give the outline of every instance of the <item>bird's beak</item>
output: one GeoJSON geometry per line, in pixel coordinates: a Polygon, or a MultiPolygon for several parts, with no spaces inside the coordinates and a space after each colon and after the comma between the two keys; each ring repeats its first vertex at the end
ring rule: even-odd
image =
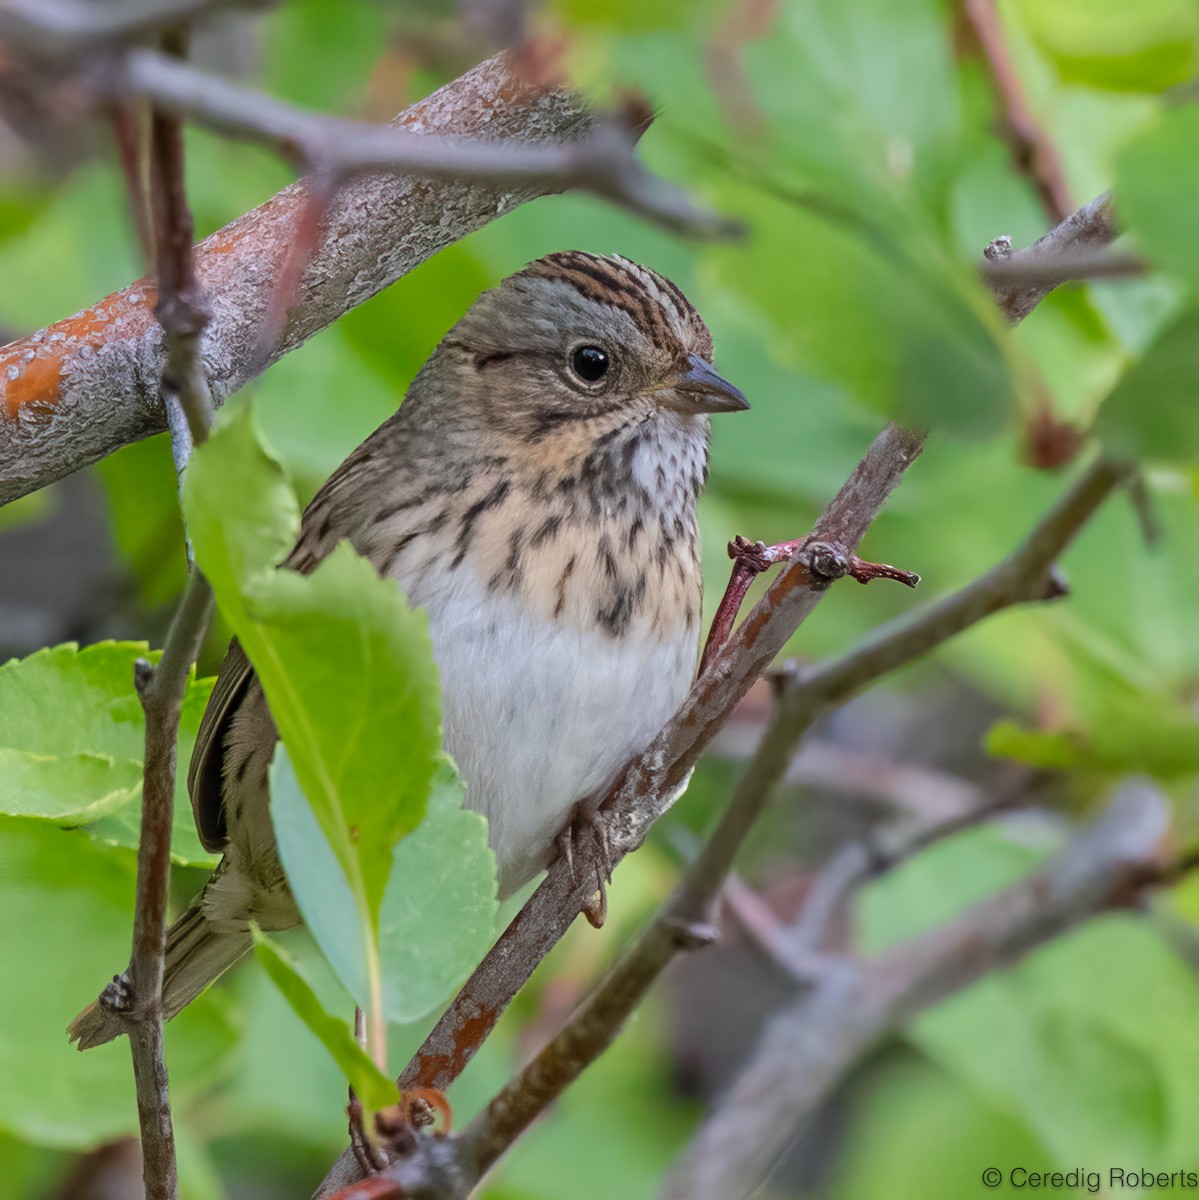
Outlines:
{"type": "Polygon", "coordinates": [[[685,366],[659,390],[659,399],[665,405],[685,414],[717,413],[743,411],[751,407],[742,392],[723,378],[708,362],[696,355],[689,355],[685,366]]]}

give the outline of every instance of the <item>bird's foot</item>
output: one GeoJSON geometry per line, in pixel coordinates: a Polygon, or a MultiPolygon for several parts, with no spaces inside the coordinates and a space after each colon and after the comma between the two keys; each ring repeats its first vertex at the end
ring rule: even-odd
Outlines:
{"type": "Polygon", "coordinates": [[[584,906],[583,911],[589,923],[597,930],[604,925],[607,913],[606,887],[611,881],[613,863],[607,825],[594,799],[588,797],[575,806],[568,821],[556,840],[559,856],[564,859],[573,881],[579,883],[576,859],[584,861],[589,869],[594,870],[596,891],[584,906]]]}

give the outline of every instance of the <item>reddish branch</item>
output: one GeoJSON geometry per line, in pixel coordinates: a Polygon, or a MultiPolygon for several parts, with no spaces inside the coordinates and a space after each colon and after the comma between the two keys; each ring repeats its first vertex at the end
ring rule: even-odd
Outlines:
{"type": "Polygon", "coordinates": [[[701,658],[700,675],[707,668],[716,652],[728,639],[745,598],[754,579],[771,566],[786,562],[804,549],[820,572],[809,580],[814,587],[845,575],[862,584],[885,578],[913,587],[919,583],[919,575],[884,564],[868,562],[853,554],[841,560],[831,548],[825,547],[823,553],[814,554],[811,536],[767,547],[761,542],[751,542],[739,534],[728,546],[728,553],[734,564],[729,582],[713,620],[701,658]]]}
{"type": "Polygon", "coordinates": [[[147,211],[145,189],[143,179],[142,144],[138,109],[129,103],[114,102],[109,109],[110,119],[135,234],[145,264],[149,266],[154,260],[153,236],[150,217],[147,211]]]}
{"type": "Polygon", "coordinates": [[[964,0],[964,13],[977,42],[1000,108],[1002,131],[1017,169],[1030,179],[1050,219],[1055,222],[1062,222],[1074,209],[1059,153],[1051,137],[1029,108],[1018,76],[1005,42],[1001,21],[994,0],[964,0]]]}
{"type": "Polygon", "coordinates": [[[767,35],[778,13],[781,0],[736,0],[708,43],[706,57],[708,78],[714,95],[730,128],[745,136],[755,136],[761,132],[764,122],[763,116],[755,101],[744,63],[745,52],[750,43],[767,35]]]}

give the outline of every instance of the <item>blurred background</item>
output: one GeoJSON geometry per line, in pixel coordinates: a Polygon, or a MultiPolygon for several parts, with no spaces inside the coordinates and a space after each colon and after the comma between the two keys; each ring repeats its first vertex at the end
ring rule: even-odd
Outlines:
{"type": "MultiPolygon", "coordinates": [[[[875,626],[968,581],[1013,547],[1092,448],[1091,428],[1118,379],[1188,307],[1197,246],[1161,233],[1191,226],[1199,159],[1193,81],[1199,50],[1199,8],[1190,0],[998,0],[552,0],[544,5],[288,0],[269,12],[212,17],[194,49],[200,64],[303,106],[383,121],[526,29],[561,40],[573,78],[602,100],[635,87],[658,113],[640,148],[648,165],[748,227],[743,241],[689,244],[586,196],[538,199],[450,248],[280,362],[252,387],[254,409],[304,499],[398,403],[427,354],[478,293],[537,255],[568,248],[623,253],[677,281],[712,326],[720,369],[751,398],[752,412],[714,425],[711,484],[701,506],[709,616],[727,579],[726,542],[737,533],[772,542],[802,535],[889,417],[931,427],[929,446],[869,535],[862,553],[921,573],[921,591],[841,584],[803,627],[790,652],[809,661],[843,652],[875,626]],[[1010,334],[973,269],[985,245],[1002,234],[1023,246],[1111,186],[1128,209],[1154,269],[1141,278],[1060,288],[1010,334]],[[983,8],[998,23],[999,51],[979,35],[983,8]]],[[[740,878],[784,918],[797,910],[812,870],[864,830],[945,816],[1003,797],[1020,812],[942,842],[873,885],[837,925],[835,949],[869,951],[933,926],[1027,870],[1129,773],[1153,775],[1176,806],[1179,845],[1192,838],[1199,739],[1194,710],[1199,662],[1199,454],[1159,431],[1187,421],[1198,367],[1190,361],[1121,409],[1108,434],[1147,452],[1145,502],[1111,501],[1065,558],[1070,600],[997,617],[838,713],[812,735],[739,865],[740,878]]],[[[1198,893],[1185,883],[1147,913],[1106,916],[930,1012],[863,1062],[764,1182],[760,1196],[949,1200],[974,1193],[983,1167],[1199,1169],[1198,893]]],[[[77,1056],[66,1047],[65,1023],[127,954],[134,852],[111,825],[94,836],[6,819],[0,855],[0,1196],[113,1198],[139,1195],[134,1105],[124,1044],[77,1056]]],[[[733,1079],[766,1019],[795,989],[755,942],[750,918],[734,904],[720,945],[679,962],[614,1047],[518,1145],[481,1190],[491,1200],[651,1196],[711,1099],[733,1079]]],[[[184,1195],[193,1200],[307,1196],[345,1142],[344,1081],[258,969],[247,964],[168,1029],[184,1195]]],[[[186,568],[169,443],[156,436],[0,511],[0,661],[58,643],[132,638],[160,646],[186,568]]],[[[143,273],[107,126],[80,119],[82,99],[0,46],[0,332],[14,338],[84,307],[143,273]]],[[[683,801],[616,875],[606,929],[575,928],[522,994],[451,1095],[459,1123],[490,1097],[661,901],[754,745],[770,701],[763,684],[716,742],[683,801]]],[[[188,183],[199,236],[207,235],[290,182],[289,168],[260,149],[188,129],[188,183]]],[[[181,844],[177,895],[188,898],[211,860],[181,844]]],[[[214,628],[200,669],[215,672],[229,635],[214,628]]],[[[423,1037],[424,1025],[395,1031],[395,1060],[423,1037]]]]}

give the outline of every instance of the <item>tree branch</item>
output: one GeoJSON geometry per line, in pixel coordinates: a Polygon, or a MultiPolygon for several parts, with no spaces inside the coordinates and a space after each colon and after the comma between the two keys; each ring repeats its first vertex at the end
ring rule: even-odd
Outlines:
{"type": "Polygon", "coordinates": [[[1156,791],[1135,785],[1120,792],[1097,822],[1075,833],[1061,852],[1015,885],[971,907],[947,925],[888,950],[855,969],[825,973],[819,984],[773,1018],[752,1060],[718,1109],[706,1120],[662,1190],[663,1200],[727,1200],[749,1194],[763,1179],[794,1132],[815,1114],[850,1070],[881,1039],[932,1006],[1110,907],[1131,903],[1143,888],[1160,881],[1162,844],[1169,825],[1169,808],[1156,791]]]}
{"type": "Polygon", "coordinates": [[[612,1042],[628,1015],[678,950],[715,938],[713,908],[745,840],[765,808],[791,760],[797,740],[817,718],[896,667],[920,657],[985,616],[1016,603],[1050,598],[1063,593],[1049,575],[1056,558],[1128,472],[1101,459],[1080,477],[1011,556],[952,597],[882,628],[859,649],[784,684],[775,716],[716,827],[685,872],[671,900],[562,1029],[468,1129],[463,1137],[480,1171],[485,1171],[516,1137],[612,1042]]]}
{"type": "Polygon", "coordinates": [[[587,136],[571,144],[526,144],[441,136],[307,112],[180,63],[148,49],[128,52],[110,86],[148,97],[161,106],[231,135],[264,143],[313,171],[339,179],[368,170],[390,170],[441,181],[496,183],[551,192],[572,188],[590,191],[674,231],[706,236],[734,233],[736,225],[691,203],[682,190],[649,173],[634,156],[637,129],[613,115],[595,117],[587,136]]]}
{"type": "Polygon", "coordinates": [[[1062,222],[1074,208],[1070,196],[1060,155],[1051,137],[1029,108],[1014,65],[1005,44],[1001,22],[994,0],[965,0],[963,11],[976,37],[987,72],[997,97],[1005,140],[1008,144],[1016,169],[1030,178],[1049,217],[1056,222],[1062,222]]]}
{"type": "MultiPolygon", "coordinates": [[[[998,238],[987,247],[981,269],[992,290],[1001,311],[1013,323],[1018,323],[1058,284],[1080,276],[1079,265],[1086,263],[1094,270],[1095,253],[1112,242],[1117,235],[1115,208],[1111,193],[1104,193],[1072,214],[1028,248],[1013,251],[1009,237],[998,238]]],[[[1112,259],[1125,268],[1130,260],[1112,259]]]]}
{"type": "Polygon", "coordinates": [[[128,979],[132,997],[123,1000],[130,1038],[140,1128],[146,1200],[176,1200],[178,1188],[161,1004],[164,969],[167,902],[170,874],[170,850],[179,722],[184,692],[212,613],[212,594],[205,579],[193,569],[156,668],[139,659],[139,691],[146,722],[141,831],[138,848],[133,947],[128,979]]]}
{"type": "Polygon", "coordinates": [[[1146,273],[1148,265],[1144,259],[1132,253],[1081,251],[1067,251],[1041,257],[1035,260],[1023,261],[1013,255],[1008,240],[1001,237],[987,247],[988,256],[980,267],[983,280],[995,291],[1008,291],[1018,288],[1042,287],[1047,291],[1067,282],[1091,279],[1114,279],[1140,276],[1146,273]]]}
{"type": "MultiPolygon", "coordinates": [[[[211,616],[213,600],[207,581],[193,567],[157,668],[142,660],[138,665],[138,690],[146,718],[145,753],[132,956],[129,975],[132,996],[130,1035],[141,1135],[146,1200],[176,1200],[178,1185],[163,1031],[162,1000],[178,733],[185,688],[211,616]]],[[[182,131],[177,117],[154,110],[151,120],[150,157],[158,294],[156,313],[166,341],[166,365],[162,379],[164,401],[170,393],[186,416],[191,445],[205,441],[212,416],[211,400],[199,355],[199,339],[209,316],[196,280],[192,249],[193,225],[185,194],[182,131]]],[[[174,53],[185,53],[185,36],[174,32],[163,39],[174,53]]]]}
{"type": "Polygon", "coordinates": [[[1,0],[0,5],[0,35],[46,55],[63,55],[91,49],[98,43],[137,40],[166,27],[179,26],[228,8],[261,9],[274,0],[155,0],[151,3],[95,3],[88,0],[1,0]]]}
{"type": "MultiPolygon", "coordinates": [[[[0,349],[0,503],[14,499],[101,458],[121,446],[163,430],[167,425],[157,386],[167,361],[162,331],[154,320],[155,286],[142,279],[82,312],[0,349]]],[[[323,235],[299,284],[296,299],[267,361],[272,362],[451,243],[524,202],[562,187],[563,180],[512,183],[432,181],[387,173],[359,177],[341,188],[326,213],[323,235]]],[[[279,278],[307,201],[308,188],[302,180],[206,239],[196,251],[196,278],[213,300],[213,315],[202,346],[203,364],[216,404],[237,390],[263,366],[259,333],[271,310],[279,278]]],[[[401,129],[428,135],[450,135],[516,147],[562,148],[595,136],[597,121],[578,94],[522,77],[509,54],[500,54],[415,105],[396,120],[401,129]]]]}

